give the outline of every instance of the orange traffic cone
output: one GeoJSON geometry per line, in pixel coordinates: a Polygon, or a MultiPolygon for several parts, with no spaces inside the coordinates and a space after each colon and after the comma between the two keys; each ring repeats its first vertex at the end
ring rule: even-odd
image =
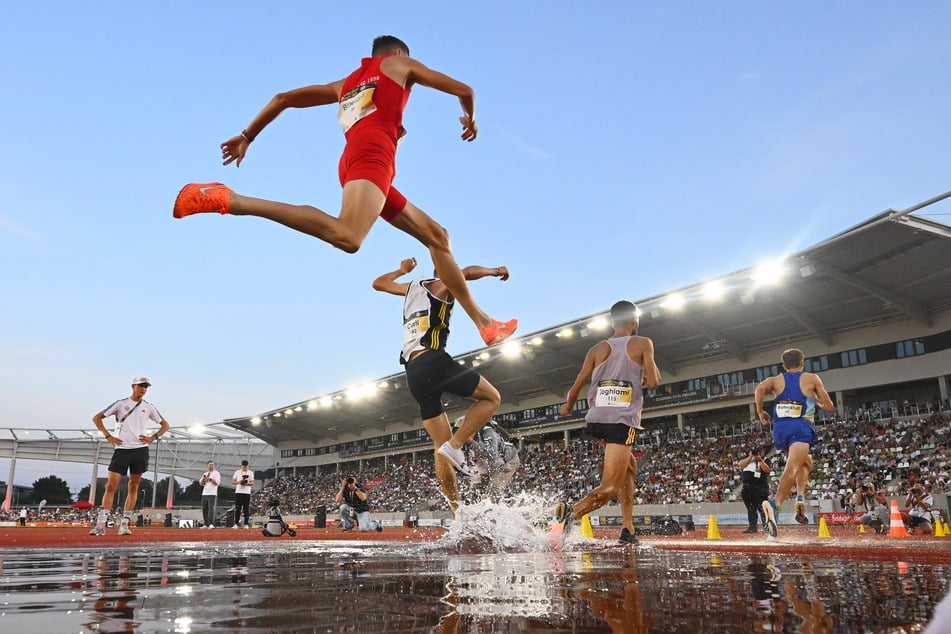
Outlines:
{"type": "Polygon", "coordinates": [[[900,513],[897,500],[892,499],[891,504],[890,524],[889,537],[907,537],[908,534],[900,513]]]}

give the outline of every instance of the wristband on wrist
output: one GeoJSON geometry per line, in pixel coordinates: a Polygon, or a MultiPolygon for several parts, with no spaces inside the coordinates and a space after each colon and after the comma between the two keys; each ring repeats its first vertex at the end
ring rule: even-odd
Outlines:
{"type": "Polygon", "coordinates": [[[242,136],[249,142],[247,143],[252,143],[256,137],[251,135],[247,130],[248,129],[244,129],[243,131],[242,129],[241,136],[242,136]]]}

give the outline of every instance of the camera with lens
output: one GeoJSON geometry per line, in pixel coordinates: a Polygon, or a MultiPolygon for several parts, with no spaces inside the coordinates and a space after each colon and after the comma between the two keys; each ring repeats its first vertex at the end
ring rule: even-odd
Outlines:
{"type": "Polygon", "coordinates": [[[248,475],[242,475],[242,482],[243,484],[247,484],[249,477],[248,475]]]}
{"type": "Polygon", "coordinates": [[[351,485],[355,483],[355,479],[353,477],[349,477],[346,479],[346,483],[349,485],[351,485]]]}
{"type": "Polygon", "coordinates": [[[865,484],[863,484],[862,486],[861,484],[860,490],[864,492],[869,492],[870,488],[869,485],[865,484]]]}

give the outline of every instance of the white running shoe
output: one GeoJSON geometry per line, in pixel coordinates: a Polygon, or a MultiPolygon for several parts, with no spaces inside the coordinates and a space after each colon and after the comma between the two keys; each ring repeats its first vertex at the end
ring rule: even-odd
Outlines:
{"type": "Polygon", "coordinates": [[[234,524],[232,527],[232,529],[238,529],[239,527],[239,525],[238,524],[234,524]]]}
{"type": "Polygon", "coordinates": [[[244,524],[243,528],[246,529],[250,529],[250,525],[248,524],[244,524]]]}
{"type": "Polygon", "coordinates": [[[448,459],[455,469],[464,475],[468,476],[472,475],[467,465],[464,452],[460,449],[456,449],[452,447],[449,441],[445,441],[439,448],[438,453],[442,455],[448,459]]]}
{"type": "Polygon", "coordinates": [[[211,524],[206,528],[210,529],[214,529],[215,527],[215,525],[213,524],[211,524]]]}
{"type": "Polygon", "coordinates": [[[123,517],[120,521],[118,531],[118,535],[132,535],[132,532],[130,528],[130,521],[128,517],[123,517]]]}

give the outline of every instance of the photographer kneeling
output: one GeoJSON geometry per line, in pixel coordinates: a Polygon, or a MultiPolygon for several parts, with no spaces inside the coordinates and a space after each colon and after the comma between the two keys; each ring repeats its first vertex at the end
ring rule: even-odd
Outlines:
{"type": "Polygon", "coordinates": [[[879,534],[884,534],[888,532],[890,525],[890,513],[887,500],[883,494],[877,491],[873,483],[869,480],[857,490],[853,498],[853,503],[856,510],[864,509],[864,513],[857,521],[864,526],[872,528],[879,534]]]}
{"type": "Polygon", "coordinates": [[[769,495],[768,475],[771,470],[770,466],[764,461],[762,451],[757,448],[750,448],[747,456],[739,461],[739,466],[742,470],[741,475],[742,488],[741,497],[747,509],[749,528],[742,532],[750,534],[758,533],[757,523],[758,517],[765,524],[764,512],[761,504],[768,499],[769,495]]]}
{"type": "Polygon", "coordinates": [[[370,519],[369,506],[366,493],[356,484],[354,477],[348,477],[342,481],[341,488],[335,496],[335,501],[340,504],[340,517],[344,532],[353,531],[355,519],[361,532],[375,530],[380,533],[383,527],[378,521],[370,519]]]}
{"type": "Polygon", "coordinates": [[[902,519],[907,523],[908,533],[929,535],[933,534],[932,517],[933,496],[925,490],[924,486],[920,482],[916,482],[910,489],[904,505],[909,509],[907,513],[902,512],[902,519]]]}

